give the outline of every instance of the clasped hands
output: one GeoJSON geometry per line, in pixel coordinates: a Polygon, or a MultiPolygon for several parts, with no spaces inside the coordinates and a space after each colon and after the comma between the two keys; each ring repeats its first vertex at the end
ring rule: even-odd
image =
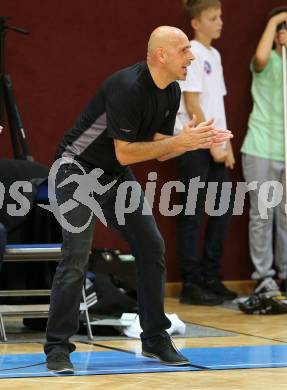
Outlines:
{"type": "Polygon", "coordinates": [[[187,151],[190,151],[198,149],[210,149],[208,148],[219,146],[225,142],[230,140],[233,136],[232,131],[225,129],[221,129],[215,128],[214,123],[214,119],[210,119],[197,125],[196,126],[197,119],[194,114],[191,121],[187,122],[178,135],[179,141],[184,149],[187,151]]]}

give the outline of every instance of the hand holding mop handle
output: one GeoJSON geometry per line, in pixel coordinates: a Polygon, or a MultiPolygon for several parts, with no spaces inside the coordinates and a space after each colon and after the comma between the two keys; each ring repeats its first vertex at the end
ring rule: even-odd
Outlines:
{"type": "MultiPolygon", "coordinates": [[[[284,141],[285,161],[285,192],[286,194],[287,186],[287,79],[286,58],[286,47],[284,44],[281,46],[282,54],[282,63],[283,85],[283,89],[284,119],[284,141]]],[[[285,21],[284,23],[282,23],[278,26],[277,30],[287,30],[287,25],[285,21]]],[[[287,200],[287,195],[286,198],[287,200]]]]}

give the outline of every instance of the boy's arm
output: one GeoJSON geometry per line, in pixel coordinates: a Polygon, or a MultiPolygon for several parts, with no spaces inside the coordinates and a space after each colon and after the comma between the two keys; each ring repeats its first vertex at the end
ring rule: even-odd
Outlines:
{"type": "MultiPolygon", "coordinates": [[[[206,119],[202,110],[200,106],[199,99],[199,93],[197,92],[184,92],[183,94],[185,103],[186,111],[191,119],[194,113],[198,119],[198,123],[200,123],[206,121],[206,119]]],[[[224,162],[227,156],[227,152],[223,149],[221,145],[217,145],[219,146],[213,146],[210,148],[210,152],[215,162],[224,162]]]]}
{"type": "Polygon", "coordinates": [[[197,124],[201,123],[206,121],[206,119],[200,105],[199,100],[199,93],[197,92],[183,92],[183,94],[186,110],[190,118],[192,118],[194,114],[195,115],[197,119],[197,124]]]}
{"type": "Polygon", "coordinates": [[[255,72],[261,72],[265,68],[268,63],[273,44],[277,26],[282,23],[287,21],[287,12],[282,12],[272,17],[268,22],[260,40],[257,47],[255,54],[254,62],[255,72]]]}

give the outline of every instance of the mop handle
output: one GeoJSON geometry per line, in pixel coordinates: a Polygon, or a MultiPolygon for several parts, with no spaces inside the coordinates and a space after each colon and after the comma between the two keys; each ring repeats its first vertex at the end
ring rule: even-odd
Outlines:
{"type": "Polygon", "coordinates": [[[285,192],[287,188],[287,83],[286,54],[286,46],[282,44],[282,63],[283,83],[283,100],[284,108],[283,106],[284,116],[284,140],[285,170],[285,192]]]}

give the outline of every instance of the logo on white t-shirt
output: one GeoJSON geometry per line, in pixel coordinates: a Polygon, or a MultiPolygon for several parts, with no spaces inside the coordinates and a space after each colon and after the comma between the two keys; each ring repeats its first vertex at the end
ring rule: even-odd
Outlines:
{"type": "Polygon", "coordinates": [[[204,62],[204,70],[206,74],[211,74],[212,70],[211,64],[206,60],[204,62]]]}

